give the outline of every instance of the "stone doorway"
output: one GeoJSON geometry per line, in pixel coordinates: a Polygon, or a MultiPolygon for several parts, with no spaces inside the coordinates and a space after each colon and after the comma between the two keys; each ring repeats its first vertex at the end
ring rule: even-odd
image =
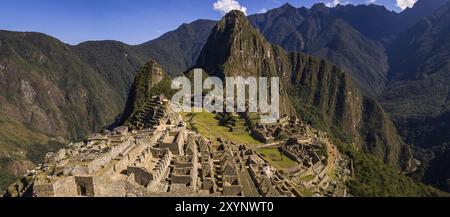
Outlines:
{"type": "Polygon", "coordinates": [[[93,197],[95,196],[94,189],[93,177],[75,177],[75,181],[77,186],[78,196],[89,197],[93,197]]]}

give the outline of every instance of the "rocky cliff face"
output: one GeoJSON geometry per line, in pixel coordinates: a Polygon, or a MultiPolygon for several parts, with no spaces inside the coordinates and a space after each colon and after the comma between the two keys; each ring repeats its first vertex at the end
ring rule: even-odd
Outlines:
{"type": "Polygon", "coordinates": [[[392,165],[406,167],[411,166],[402,164],[411,159],[410,153],[397,134],[395,128],[379,104],[374,100],[363,95],[349,74],[326,61],[297,52],[289,53],[277,46],[271,45],[250,23],[241,11],[232,11],[223,18],[214,28],[198,59],[196,66],[204,69],[208,74],[221,77],[232,76],[279,76],[282,83],[282,106],[285,113],[294,108],[299,116],[330,131],[343,135],[353,142],[360,148],[368,153],[372,153],[392,165]]]}

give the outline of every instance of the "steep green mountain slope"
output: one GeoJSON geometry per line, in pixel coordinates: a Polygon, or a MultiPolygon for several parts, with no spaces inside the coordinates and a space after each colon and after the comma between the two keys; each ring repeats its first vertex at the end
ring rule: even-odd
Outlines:
{"type": "Polygon", "coordinates": [[[109,83],[119,93],[122,102],[125,102],[127,95],[137,71],[143,66],[148,59],[149,58],[134,49],[130,46],[116,41],[91,41],[89,42],[85,42],[73,47],[73,49],[77,55],[109,83]]]}
{"type": "Polygon", "coordinates": [[[361,87],[368,93],[376,95],[384,89],[385,77],[388,67],[384,48],[381,43],[375,41],[365,36],[355,29],[344,20],[333,14],[333,11],[338,9],[331,9],[322,4],[316,4],[311,9],[301,8],[297,9],[287,4],[280,8],[272,10],[265,14],[254,15],[249,17],[251,21],[271,43],[280,45],[285,49],[289,51],[299,51],[317,56],[327,60],[339,66],[349,72],[356,80],[361,87]]]}
{"type": "Polygon", "coordinates": [[[361,33],[365,36],[376,41],[380,42],[385,46],[389,44],[405,27],[400,21],[402,15],[393,11],[387,10],[384,6],[376,5],[353,5],[350,4],[346,5],[340,5],[330,11],[331,14],[345,21],[355,29],[361,33]]]}
{"type": "Polygon", "coordinates": [[[217,24],[210,36],[197,61],[196,66],[204,69],[208,74],[221,77],[242,75],[265,76],[279,76],[281,80],[282,110],[286,113],[292,112],[291,108],[295,108],[298,115],[316,125],[328,131],[333,130],[344,138],[348,138],[348,142],[354,142],[357,147],[367,152],[372,153],[389,164],[405,168],[411,166],[410,153],[397,134],[395,128],[378,103],[374,100],[363,95],[349,75],[345,73],[335,66],[323,60],[300,53],[288,53],[278,46],[273,46],[255,29],[251,25],[247,19],[241,12],[233,11],[217,24]]]}
{"type": "Polygon", "coordinates": [[[356,144],[358,148],[367,153],[373,154],[387,163],[393,165],[401,165],[402,168],[412,168],[413,164],[411,160],[410,151],[398,135],[395,127],[389,119],[379,104],[373,99],[364,95],[355,84],[350,76],[338,68],[321,60],[298,53],[293,53],[291,56],[292,69],[290,93],[295,100],[297,98],[295,106],[300,115],[310,122],[321,128],[331,132],[345,142],[356,144]]]}
{"type": "Polygon", "coordinates": [[[185,71],[194,64],[207,38],[216,22],[209,20],[198,20],[188,24],[183,24],[176,30],[165,34],[159,38],[137,46],[133,46],[134,49],[142,53],[147,59],[152,58],[162,65],[169,75],[179,75],[185,71]]]}
{"type": "Polygon", "coordinates": [[[133,46],[114,41],[93,41],[82,43],[73,48],[82,59],[110,82],[114,86],[118,88],[123,99],[125,100],[132,84],[137,71],[150,59],[153,59],[160,63],[167,73],[172,76],[180,74],[192,66],[205,42],[215,22],[208,20],[198,20],[191,23],[182,25],[176,30],[169,32],[154,40],[138,45],[133,46]]]}
{"type": "Polygon", "coordinates": [[[36,33],[18,33],[2,31],[0,35],[1,46],[0,53],[0,64],[2,65],[0,87],[2,93],[0,97],[2,113],[15,120],[35,128],[48,135],[77,138],[84,135],[94,129],[99,129],[111,121],[111,117],[115,115],[121,106],[116,100],[120,98],[116,91],[98,74],[72,52],[70,47],[51,37],[36,33]]]}
{"type": "Polygon", "coordinates": [[[450,25],[448,25],[450,18],[450,3],[447,6],[442,8],[434,15],[424,19],[409,30],[400,36],[389,50],[390,62],[391,68],[389,73],[390,83],[390,88],[384,94],[386,108],[392,113],[398,115],[437,115],[450,109],[449,91],[450,77],[449,78],[450,66],[450,40],[448,36],[450,33],[450,25]]]}
{"type": "Polygon", "coordinates": [[[403,32],[407,30],[418,22],[423,18],[431,15],[437,10],[441,7],[450,2],[450,0],[418,0],[412,8],[407,8],[403,11],[402,11],[399,22],[399,33],[403,32]]]}
{"type": "Polygon", "coordinates": [[[9,176],[16,176],[24,172],[24,168],[30,168],[30,160],[37,164],[47,151],[57,148],[66,139],[74,139],[82,137],[88,133],[97,130],[110,123],[122,108],[120,96],[108,82],[75,54],[68,45],[46,35],[35,33],[20,33],[0,31],[0,115],[2,119],[2,132],[0,136],[2,157],[1,167],[11,167],[1,171],[9,176]],[[10,163],[15,164],[16,169],[10,163]],[[19,161],[23,162],[22,167],[19,161]]]}
{"type": "Polygon", "coordinates": [[[33,162],[29,159],[36,153],[33,151],[42,150],[43,152],[44,144],[48,144],[48,137],[36,131],[28,129],[21,124],[13,121],[1,114],[0,115],[0,191],[2,192],[6,191],[5,187],[14,182],[14,179],[26,173],[26,170],[33,168],[33,162]],[[31,144],[28,146],[23,144],[31,144]]]}
{"type": "Polygon", "coordinates": [[[390,55],[391,69],[389,74],[390,80],[390,87],[383,95],[383,104],[390,113],[400,118],[403,117],[436,117],[442,115],[450,110],[450,40],[448,36],[450,33],[450,4],[448,4],[433,15],[424,19],[409,30],[400,36],[390,49],[389,53],[390,55]]]}
{"type": "Polygon", "coordinates": [[[409,177],[402,174],[397,170],[385,164],[377,158],[371,155],[356,154],[353,151],[351,155],[353,160],[355,173],[356,178],[349,181],[348,186],[351,193],[357,196],[370,197],[448,197],[449,194],[427,185],[417,182],[409,177]]]}
{"type": "Polygon", "coordinates": [[[449,145],[449,143],[446,144],[447,148],[445,152],[441,154],[430,162],[425,174],[424,175],[424,181],[433,185],[448,192],[450,189],[450,149],[448,149],[449,145]]]}
{"type": "Polygon", "coordinates": [[[401,33],[407,30],[418,22],[423,18],[431,15],[442,6],[450,1],[448,0],[418,0],[412,8],[408,8],[400,13],[387,10],[384,6],[374,5],[359,5],[355,6],[350,4],[344,5],[340,5],[330,11],[331,14],[344,20],[354,28],[367,37],[380,42],[387,47],[401,33]]]}
{"type": "MultiPolygon", "coordinates": [[[[442,149],[448,149],[446,144],[450,143],[449,135],[450,123],[448,118],[450,111],[450,40],[448,36],[450,32],[450,3],[442,7],[433,15],[423,19],[406,32],[401,34],[389,50],[391,68],[389,72],[390,83],[388,88],[382,96],[383,105],[392,115],[404,138],[413,145],[429,150],[442,149]]],[[[435,172],[427,172],[428,176],[441,177],[439,183],[444,183],[449,177],[444,178],[441,174],[436,173],[435,164],[430,164],[430,170],[435,172]]],[[[449,163],[438,156],[439,162],[449,163]]],[[[436,179],[428,177],[427,181],[436,179]]],[[[421,159],[426,163],[427,159],[421,159]]]]}

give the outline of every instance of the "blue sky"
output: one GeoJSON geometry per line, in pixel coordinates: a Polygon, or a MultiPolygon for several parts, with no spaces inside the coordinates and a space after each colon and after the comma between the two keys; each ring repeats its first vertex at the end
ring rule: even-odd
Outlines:
{"type": "MultiPolygon", "coordinates": [[[[309,7],[315,3],[321,2],[328,3],[338,3],[365,4],[370,0],[221,0],[223,4],[216,4],[216,11],[213,4],[220,0],[39,0],[7,0],[0,3],[0,29],[16,31],[33,31],[46,33],[70,44],[77,44],[84,41],[109,39],[122,41],[129,44],[139,44],[155,38],[168,31],[173,30],[183,23],[188,23],[198,19],[212,19],[217,20],[221,18],[222,14],[219,9],[228,6],[223,3],[234,2],[247,9],[247,14],[252,14],[278,7],[287,2],[297,7],[304,6],[309,7]]],[[[375,0],[376,4],[385,5],[389,10],[402,11],[395,1],[404,2],[416,0],[375,0]]]]}

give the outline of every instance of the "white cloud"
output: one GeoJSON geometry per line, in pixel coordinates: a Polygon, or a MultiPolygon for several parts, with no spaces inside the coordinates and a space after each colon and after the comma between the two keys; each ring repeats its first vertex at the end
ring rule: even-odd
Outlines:
{"type": "Polygon", "coordinates": [[[263,8],[261,9],[256,13],[266,13],[268,10],[265,8],[263,8]]]}
{"type": "Polygon", "coordinates": [[[242,6],[241,5],[238,1],[234,0],[219,0],[213,4],[213,9],[222,13],[223,14],[225,14],[233,10],[239,10],[246,14],[247,10],[247,8],[242,6]]]}
{"type": "Polygon", "coordinates": [[[349,4],[350,2],[342,0],[332,0],[324,4],[328,7],[335,7],[340,4],[341,5],[349,4]]]}
{"type": "Polygon", "coordinates": [[[404,10],[409,7],[413,7],[414,5],[417,1],[418,0],[396,0],[397,4],[397,6],[401,8],[403,10],[404,10]]]}
{"type": "Polygon", "coordinates": [[[377,0],[367,0],[366,4],[373,4],[377,2],[377,0]]]}

